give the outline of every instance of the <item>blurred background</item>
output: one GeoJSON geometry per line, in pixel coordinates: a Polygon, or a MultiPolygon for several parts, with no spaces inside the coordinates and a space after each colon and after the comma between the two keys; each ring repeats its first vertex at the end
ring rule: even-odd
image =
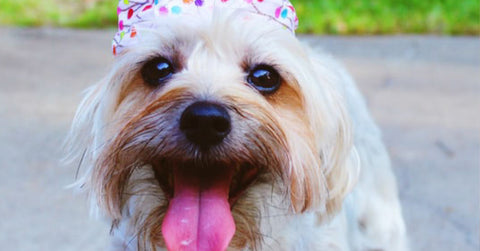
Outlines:
{"type": "MultiPolygon", "coordinates": [[[[360,0],[298,0],[293,2],[302,23],[297,32],[304,33],[327,34],[396,34],[400,33],[466,35],[478,35],[480,31],[479,18],[480,5],[478,0],[360,0]]],[[[114,27],[117,21],[116,12],[117,1],[112,0],[3,0],[0,3],[0,24],[27,26],[45,26],[87,28],[114,27]]]]}
{"type": "MultiPolygon", "coordinates": [[[[317,49],[327,51],[339,59],[353,75],[365,97],[373,115],[384,133],[384,140],[391,154],[394,170],[398,178],[399,191],[411,244],[412,250],[463,251],[476,251],[480,250],[480,64],[480,0],[357,0],[292,0],[299,14],[300,25],[297,33],[303,42],[317,49]]],[[[0,0],[0,215],[4,216],[0,222],[0,250],[104,250],[107,244],[109,227],[107,223],[89,218],[87,198],[65,188],[74,181],[77,166],[61,166],[62,144],[84,89],[98,80],[105,74],[113,60],[110,49],[110,42],[115,32],[117,0],[0,0]]]]}

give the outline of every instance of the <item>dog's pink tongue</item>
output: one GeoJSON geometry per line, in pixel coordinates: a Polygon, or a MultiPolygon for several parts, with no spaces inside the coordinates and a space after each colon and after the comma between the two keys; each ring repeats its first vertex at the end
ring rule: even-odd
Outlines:
{"type": "Polygon", "coordinates": [[[228,247],[229,243],[235,232],[235,226],[228,200],[229,188],[232,176],[231,172],[227,170],[220,170],[214,174],[204,175],[200,179],[197,175],[193,175],[187,171],[177,168],[174,172],[174,195],[170,202],[162,227],[162,233],[169,251],[224,251],[228,247]]]}

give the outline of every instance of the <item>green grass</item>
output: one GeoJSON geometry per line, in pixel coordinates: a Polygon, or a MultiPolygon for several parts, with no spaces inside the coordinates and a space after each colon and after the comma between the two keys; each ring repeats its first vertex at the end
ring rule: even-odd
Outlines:
{"type": "Polygon", "coordinates": [[[113,0],[23,0],[0,0],[0,25],[7,25],[30,26],[54,26],[63,27],[92,28],[113,26],[117,23],[116,10],[117,1],[113,0]]]}
{"type": "Polygon", "coordinates": [[[297,4],[297,10],[302,22],[299,31],[309,33],[352,34],[380,34],[403,33],[425,33],[448,34],[480,34],[480,0],[474,0],[312,0],[297,4]]]}
{"type": "MultiPolygon", "coordinates": [[[[331,34],[379,34],[412,33],[457,34],[465,34],[476,35],[480,34],[480,0],[292,0],[297,9],[300,20],[299,33],[331,34]]],[[[116,26],[116,0],[0,0],[0,25],[36,26],[52,26],[90,28],[116,26]]]]}

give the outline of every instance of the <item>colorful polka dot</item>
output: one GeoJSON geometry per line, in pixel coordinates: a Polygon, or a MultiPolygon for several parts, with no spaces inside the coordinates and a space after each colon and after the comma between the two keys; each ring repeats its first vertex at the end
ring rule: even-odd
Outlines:
{"type": "Polygon", "coordinates": [[[281,11],[283,7],[281,6],[279,7],[275,10],[275,17],[278,19],[280,16],[281,11]]]}
{"type": "Polygon", "coordinates": [[[165,7],[163,6],[159,9],[159,13],[164,15],[168,14],[168,9],[165,7]]]}
{"type": "Polygon", "coordinates": [[[171,9],[171,11],[173,14],[177,14],[177,15],[181,13],[181,7],[177,6],[173,6],[171,9]]]}
{"type": "Polygon", "coordinates": [[[132,28],[131,32],[130,37],[133,38],[137,35],[137,31],[135,27],[132,27],[132,28]]]}
{"type": "Polygon", "coordinates": [[[143,10],[144,11],[146,11],[152,8],[152,5],[148,5],[144,7],[143,10]]]}

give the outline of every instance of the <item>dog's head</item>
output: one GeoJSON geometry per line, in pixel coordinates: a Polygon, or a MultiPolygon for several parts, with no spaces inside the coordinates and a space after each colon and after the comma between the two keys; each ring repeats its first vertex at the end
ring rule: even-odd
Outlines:
{"type": "Polygon", "coordinates": [[[73,152],[83,156],[84,163],[88,168],[80,182],[95,199],[95,203],[115,224],[126,219],[140,245],[146,247],[167,247],[171,250],[182,250],[192,245],[202,250],[224,250],[227,246],[235,248],[259,248],[268,234],[266,228],[288,223],[288,221],[272,223],[275,217],[315,210],[321,219],[335,212],[353,181],[345,162],[351,150],[350,128],[343,102],[335,88],[333,74],[313,58],[287,29],[281,28],[275,22],[266,22],[261,15],[245,17],[242,11],[220,11],[208,17],[197,17],[197,22],[166,18],[132,47],[126,48],[116,58],[112,70],[101,82],[89,90],[77,113],[72,129],[71,139],[73,152]]]}

